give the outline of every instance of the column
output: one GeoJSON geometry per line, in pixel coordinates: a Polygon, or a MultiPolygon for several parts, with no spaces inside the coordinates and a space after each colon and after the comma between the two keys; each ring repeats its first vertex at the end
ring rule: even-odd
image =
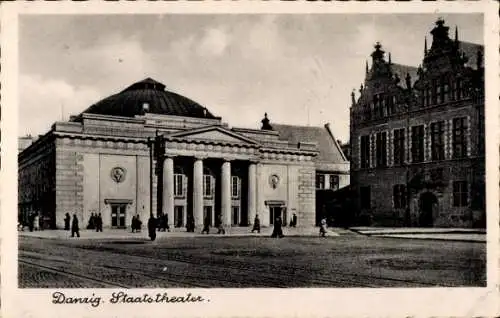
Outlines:
{"type": "Polygon", "coordinates": [[[163,211],[162,211],[164,215],[168,215],[168,222],[170,227],[173,227],[174,223],[174,163],[172,157],[166,157],[163,162],[163,211]]]}
{"type": "Polygon", "coordinates": [[[193,214],[195,226],[199,227],[203,227],[203,160],[200,158],[195,158],[193,170],[193,214]]]}
{"type": "Polygon", "coordinates": [[[229,160],[225,160],[222,165],[221,188],[221,211],[222,221],[225,227],[231,225],[231,164],[229,160]]]}
{"type": "Polygon", "coordinates": [[[257,191],[256,182],[256,163],[251,162],[249,165],[248,170],[248,223],[253,225],[256,214],[257,213],[256,208],[257,191]]]}

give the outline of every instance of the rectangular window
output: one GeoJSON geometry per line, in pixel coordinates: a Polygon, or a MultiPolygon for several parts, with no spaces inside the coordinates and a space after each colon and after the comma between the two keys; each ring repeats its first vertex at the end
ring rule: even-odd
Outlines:
{"type": "Polygon", "coordinates": [[[231,186],[232,198],[238,198],[240,195],[240,179],[236,176],[232,176],[231,179],[231,186]]]}
{"type": "Polygon", "coordinates": [[[454,181],[453,184],[453,205],[456,207],[463,207],[468,205],[468,191],[467,182],[465,181],[454,181]]]}
{"type": "Polygon", "coordinates": [[[438,160],[444,160],[445,149],[444,132],[444,121],[438,121],[440,122],[435,122],[431,124],[431,156],[433,161],[438,160]]]}
{"type": "Polygon", "coordinates": [[[479,128],[478,133],[478,155],[480,156],[484,156],[485,154],[485,124],[484,111],[484,107],[479,107],[478,110],[478,124],[479,128]]]}
{"type": "Polygon", "coordinates": [[[438,101],[439,103],[443,103],[443,99],[444,97],[443,93],[443,89],[440,83],[437,87],[437,93],[438,101]]]}
{"type": "Polygon", "coordinates": [[[467,131],[467,120],[467,117],[457,118],[453,119],[453,158],[465,158],[467,155],[467,137],[466,139],[467,131]]]}
{"type": "Polygon", "coordinates": [[[369,168],[370,166],[370,136],[368,135],[364,135],[366,136],[361,136],[360,159],[361,167],[362,169],[369,168]]]}
{"type": "Polygon", "coordinates": [[[213,179],[211,175],[204,175],[204,188],[203,186],[204,196],[207,197],[211,197],[212,195],[212,189],[213,189],[212,185],[213,179]]]}
{"type": "Polygon", "coordinates": [[[377,167],[386,167],[387,163],[387,152],[386,154],[387,146],[387,133],[385,132],[380,132],[376,134],[376,161],[377,167]]]}
{"type": "Polygon", "coordinates": [[[418,126],[413,126],[412,129],[412,145],[411,150],[412,158],[412,162],[423,162],[424,160],[424,128],[423,124],[418,126]]]}
{"type": "Polygon", "coordinates": [[[360,205],[362,209],[370,209],[371,207],[371,194],[369,185],[364,187],[360,187],[360,205]]]}
{"type": "Polygon", "coordinates": [[[450,92],[449,85],[446,81],[443,85],[443,102],[446,102],[450,100],[450,92]]]}
{"type": "Polygon", "coordinates": [[[338,190],[339,186],[339,176],[335,175],[329,175],[329,189],[336,190],[338,190]]]}
{"type": "Polygon", "coordinates": [[[433,79],[431,88],[432,92],[431,93],[432,97],[432,101],[431,101],[433,105],[437,104],[438,100],[438,96],[437,91],[438,85],[436,80],[434,80],[433,79]]]}
{"type": "Polygon", "coordinates": [[[397,165],[403,165],[405,161],[405,130],[403,127],[402,129],[398,129],[394,130],[394,138],[393,142],[394,156],[394,164],[397,165]]]}
{"type": "Polygon", "coordinates": [[[394,208],[399,209],[406,208],[406,189],[405,185],[399,184],[398,185],[394,185],[393,190],[393,196],[394,208]]]}
{"type": "Polygon", "coordinates": [[[319,189],[325,189],[325,175],[323,174],[317,174],[316,177],[316,188],[319,189]]]}
{"type": "Polygon", "coordinates": [[[174,196],[179,197],[180,197],[184,196],[183,178],[184,176],[181,174],[174,174],[174,196]]]}

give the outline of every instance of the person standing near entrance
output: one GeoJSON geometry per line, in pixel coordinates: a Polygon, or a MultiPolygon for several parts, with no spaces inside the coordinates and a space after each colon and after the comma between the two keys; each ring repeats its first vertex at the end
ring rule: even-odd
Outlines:
{"type": "Polygon", "coordinates": [[[260,220],[258,214],[256,214],[254,221],[253,227],[251,233],[254,233],[254,231],[258,231],[256,232],[260,233],[260,220]]]}
{"type": "Polygon", "coordinates": [[[77,217],[76,214],[73,214],[72,226],[71,231],[72,232],[71,237],[75,237],[74,236],[76,233],[77,237],[80,237],[79,230],[79,222],[77,217]]]}
{"type": "Polygon", "coordinates": [[[290,225],[293,227],[296,227],[297,225],[297,218],[296,213],[294,213],[292,219],[292,221],[290,225]]]}
{"type": "Polygon", "coordinates": [[[283,231],[282,228],[282,222],[281,217],[277,216],[275,220],[274,225],[273,231],[271,237],[274,238],[280,238],[284,237],[283,231]]]}
{"type": "Polygon", "coordinates": [[[151,241],[154,241],[156,238],[156,232],[157,224],[156,220],[152,214],[151,214],[149,219],[148,222],[148,230],[151,241]]]}

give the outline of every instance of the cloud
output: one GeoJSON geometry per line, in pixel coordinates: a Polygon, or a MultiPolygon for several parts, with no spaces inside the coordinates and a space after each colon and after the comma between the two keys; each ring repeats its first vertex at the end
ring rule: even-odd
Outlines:
{"type": "Polygon", "coordinates": [[[65,81],[53,79],[46,79],[36,75],[21,75],[19,82],[20,102],[19,113],[20,128],[19,135],[32,134],[32,135],[43,134],[49,130],[51,124],[63,118],[67,120],[70,115],[76,115],[100,98],[100,93],[94,89],[89,87],[75,87],[65,81]],[[29,125],[24,124],[29,122],[29,125]]]}
{"type": "Polygon", "coordinates": [[[204,32],[199,44],[198,51],[199,55],[206,55],[219,56],[223,54],[228,46],[229,42],[229,36],[224,30],[217,28],[210,28],[204,32]]]}

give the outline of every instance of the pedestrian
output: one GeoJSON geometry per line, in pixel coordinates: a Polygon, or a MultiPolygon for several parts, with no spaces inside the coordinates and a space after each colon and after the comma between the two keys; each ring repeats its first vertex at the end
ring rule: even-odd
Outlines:
{"type": "Polygon", "coordinates": [[[153,215],[151,214],[149,219],[148,222],[148,230],[151,241],[154,241],[156,238],[156,234],[157,222],[153,215]]]}
{"type": "Polygon", "coordinates": [[[70,224],[71,218],[69,214],[70,213],[66,213],[65,215],[64,224],[64,230],[69,231],[70,229],[70,224]]]}
{"type": "Polygon", "coordinates": [[[35,231],[39,231],[40,229],[40,217],[38,213],[37,212],[34,216],[34,220],[33,221],[34,225],[34,229],[35,231]]]}
{"type": "Polygon", "coordinates": [[[187,217],[186,227],[186,231],[189,232],[194,232],[195,227],[193,217],[189,215],[187,217]]]}
{"type": "Polygon", "coordinates": [[[254,231],[258,231],[256,232],[260,233],[260,220],[258,215],[257,213],[254,219],[254,222],[253,227],[251,232],[254,233],[254,231]]]}
{"type": "Polygon", "coordinates": [[[200,233],[204,234],[206,231],[206,234],[209,234],[210,220],[210,219],[207,214],[204,220],[202,232],[200,233]]]}
{"type": "Polygon", "coordinates": [[[327,222],[325,217],[321,221],[321,223],[319,233],[320,236],[325,237],[326,233],[327,222]]]}
{"type": "Polygon", "coordinates": [[[141,222],[140,218],[138,213],[136,216],[136,230],[137,232],[141,232],[142,226],[142,220],[141,222]]]}
{"type": "Polygon", "coordinates": [[[273,231],[271,237],[276,238],[280,238],[284,237],[283,231],[282,228],[282,222],[281,217],[277,216],[275,220],[274,225],[273,231]]]}
{"type": "Polygon", "coordinates": [[[103,223],[101,213],[99,213],[95,218],[95,222],[96,232],[102,232],[103,230],[103,223]]]}
{"type": "Polygon", "coordinates": [[[297,225],[297,215],[294,213],[293,213],[291,225],[292,227],[296,227],[297,225]]]}
{"type": "Polygon", "coordinates": [[[35,217],[33,212],[30,212],[28,218],[28,223],[29,231],[32,232],[33,232],[34,228],[34,217],[35,217]]]}
{"type": "Polygon", "coordinates": [[[131,226],[132,232],[133,233],[135,232],[137,223],[136,217],[135,214],[132,218],[131,222],[131,226]]]}
{"type": "Polygon", "coordinates": [[[77,214],[73,214],[72,226],[71,231],[72,232],[71,237],[75,237],[74,236],[76,233],[77,237],[80,237],[79,230],[79,224],[78,219],[76,215],[77,214]]]}
{"type": "Polygon", "coordinates": [[[218,230],[217,234],[225,234],[225,230],[222,222],[221,216],[219,214],[218,221],[218,230]]]}
{"type": "Polygon", "coordinates": [[[89,220],[87,225],[87,229],[95,229],[95,225],[96,221],[95,218],[94,213],[91,213],[91,217],[90,215],[89,220]]]}

